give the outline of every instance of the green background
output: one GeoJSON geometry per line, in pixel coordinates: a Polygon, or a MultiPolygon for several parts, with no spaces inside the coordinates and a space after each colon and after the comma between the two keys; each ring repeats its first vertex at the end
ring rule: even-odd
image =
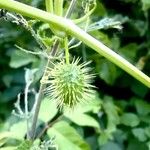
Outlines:
{"type": "MultiPolygon", "coordinates": [[[[95,101],[90,106],[86,106],[77,111],[73,117],[68,114],[65,114],[65,118],[54,125],[52,129],[47,132],[47,136],[56,136],[56,143],[60,146],[60,150],[127,150],[146,150],[150,149],[150,106],[149,102],[150,98],[150,91],[147,87],[101,56],[81,43],[80,46],[71,50],[72,56],[81,57],[87,61],[92,60],[91,66],[96,76],[93,83],[96,87],[96,91],[95,101]],[[70,138],[66,138],[68,134],[70,138]]],[[[0,18],[0,129],[1,133],[11,128],[10,125],[14,124],[11,130],[18,132],[18,127],[21,127],[20,132],[23,135],[16,135],[16,140],[12,142],[7,140],[4,146],[16,145],[19,144],[24,134],[23,123],[19,122],[17,118],[12,117],[11,113],[14,108],[18,93],[21,93],[22,99],[24,95],[25,80],[24,79],[25,68],[40,68],[36,75],[36,82],[32,85],[37,90],[39,85],[37,81],[38,81],[44,68],[45,61],[42,57],[24,53],[16,48],[15,44],[29,50],[38,51],[39,49],[38,45],[29,32],[22,27],[4,20],[0,18]]],[[[90,32],[94,37],[101,41],[120,55],[136,66],[150,77],[150,8],[150,0],[102,0],[97,2],[97,8],[91,16],[91,23],[108,17],[116,20],[122,22],[123,29],[119,30],[114,28],[106,28],[90,32]]],[[[43,102],[40,119],[45,122],[54,117],[57,111],[49,101],[43,102]],[[44,110],[50,110],[47,112],[44,110]]],[[[22,0],[21,2],[40,8],[44,9],[44,3],[40,0],[22,0]]],[[[82,12],[81,4],[79,1],[72,17],[75,17],[78,13],[82,12]]],[[[52,41],[45,38],[45,33],[41,27],[38,31],[44,40],[50,43],[52,41]]],[[[41,26],[41,22],[34,27],[36,29],[41,26]]],[[[23,103],[21,100],[21,104],[23,107],[23,103]]],[[[63,6],[66,8],[67,4],[63,6]]],[[[0,137],[0,143],[2,141],[0,137]]]]}

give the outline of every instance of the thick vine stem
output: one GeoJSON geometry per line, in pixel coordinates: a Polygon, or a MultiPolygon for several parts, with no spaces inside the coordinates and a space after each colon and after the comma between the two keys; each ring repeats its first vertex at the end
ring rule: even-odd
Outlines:
{"type": "Polygon", "coordinates": [[[49,23],[57,27],[68,34],[69,34],[84,42],[85,44],[93,49],[101,55],[103,56],[121,68],[129,74],[141,82],[145,85],[150,88],[150,78],[139,70],[134,66],[126,60],[99,41],[94,38],[84,31],[77,26],[70,20],[57,16],[53,14],[48,13],[39,9],[26,5],[16,1],[10,0],[0,0],[0,8],[2,8],[7,9],[7,10],[16,12],[28,17],[41,20],[41,21],[49,23]]]}

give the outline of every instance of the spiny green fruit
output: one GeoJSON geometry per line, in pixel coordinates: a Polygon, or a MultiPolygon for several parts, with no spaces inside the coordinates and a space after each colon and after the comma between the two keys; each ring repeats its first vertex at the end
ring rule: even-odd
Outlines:
{"type": "Polygon", "coordinates": [[[88,73],[91,71],[91,68],[87,67],[87,66],[89,63],[90,62],[79,64],[80,59],[75,59],[71,62],[73,63],[68,64],[64,61],[59,62],[55,64],[53,68],[49,68],[49,71],[47,72],[48,76],[46,83],[51,84],[47,87],[46,92],[50,98],[50,99],[55,100],[56,100],[58,107],[61,108],[64,106],[66,106],[70,108],[72,108],[78,104],[82,102],[85,102],[91,99],[93,95],[93,91],[92,88],[95,87],[91,85],[91,80],[92,82],[93,75],[88,73]]]}

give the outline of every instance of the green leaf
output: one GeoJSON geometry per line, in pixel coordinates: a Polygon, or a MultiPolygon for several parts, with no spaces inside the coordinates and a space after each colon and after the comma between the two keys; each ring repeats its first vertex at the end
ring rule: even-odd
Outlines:
{"type": "Polygon", "coordinates": [[[111,97],[107,96],[104,97],[103,108],[107,116],[107,125],[105,130],[104,131],[103,133],[102,131],[98,139],[100,145],[106,144],[108,140],[113,138],[112,132],[113,133],[115,132],[120,121],[118,113],[118,108],[114,105],[113,100],[111,97]]]}
{"type": "Polygon", "coordinates": [[[96,30],[94,31],[92,31],[89,33],[97,39],[101,41],[108,46],[111,46],[111,42],[107,34],[104,34],[103,32],[96,30]]]}
{"type": "Polygon", "coordinates": [[[19,50],[17,50],[13,52],[11,56],[11,60],[9,64],[10,66],[10,67],[14,68],[18,68],[28,64],[32,62],[38,61],[37,60],[37,59],[34,55],[30,54],[28,54],[19,50]]]}
{"type": "Polygon", "coordinates": [[[67,122],[63,121],[57,123],[48,130],[48,135],[51,137],[57,137],[55,138],[56,144],[57,146],[58,144],[58,149],[61,150],[90,150],[90,147],[89,146],[76,131],[73,127],[70,126],[67,122]]]}
{"type": "Polygon", "coordinates": [[[30,149],[32,146],[32,141],[31,141],[26,140],[22,142],[15,150],[30,150],[30,149]]]}
{"type": "Polygon", "coordinates": [[[45,98],[42,102],[39,114],[39,119],[45,122],[49,121],[50,120],[56,115],[57,111],[56,103],[53,101],[47,98],[45,98]]]}
{"type": "Polygon", "coordinates": [[[140,123],[140,121],[137,115],[136,115],[132,113],[125,113],[121,116],[120,120],[121,118],[120,122],[121,120],[121,123],[127,126],[135,127],[136,126],[140,123]]]}
{"type": "Polygon", "coordinates": [[[119,50],[119,54],[129,61],[132,62],[134,62],[136,54],[138,47],[139,46],[135,43],[131,43],[123,47],[119,50]]]}
{"type": "Polygon", "coordinates": [[[99,149],[102,150],[122,150],[122,149],[119,145],[119,144],[112,142],[108,142],[108,143],[104,145],[99,149]]]}
{"type": "Polygon", "coordinates": [[[144,98],[149,91],[149,88],[148,88],[144,85],[135,80],[132,84],[131,86],[131,90],[138,96],[142,98],[144,98]]]}
{"type": "Polygon", "coordinates": [[[0,150],[16,150],[16,147],[12,146],[10,146],[6,147],[0,148],[0,150]]]}
{"type": "Polygon", "coordinates": [[[2,80],[3,80],[4,84],[9,88],[11,85],[12,79],[13,81],[13,76],[9,74],[7,75],[5,75],[2,80]]]}
{"type": "Polygon", "coordinates": [[[148,148],[145,143],[137,141],[138,140],[130,140],[128,145],[126,149],[127,150],[148,150],[148,148]]]}
{"type": "Polygon", "coordinates": [[[16,86],[14,85],[12,89],[12,87],[8,88],[1,93],[0,96],[1,102],[5,102],[6,103],[14,99],[16,99],[16,96],[19,92],[20,94],[21,88],[21,86],[16,86]]]}
{"type": "Polygon", "coordinates": [[[150,139],[150,126],[148,127],[146,127],[145,129],[145,133],[150,139]]]}
{"type": "Polygon", "coordinates": [[[143,5],[142,9],[145,11],[147,11],[150,7],[150,1],[148,0],[141,0],[141,1],[143,5]]]}
{"type": "Polygon", "coordinates": [[[139,0],[124,0],[125,3],[135,3],[139,0]]]}
{"type": "Polygon", "coordinates": [[[131,130],[133,131],[132,132],[135,137],[140,141],[143,142],[147,140],[147,137],[145,133],[145,129],[141,128],[135,128],[131,130]]]}
{"type": "Polygon", "coordinates": [[[27,131],[27,125],[26,121],[21,121],[19,122],[18,122],[12,125],[10,129],[10,133],[14,136],[12,137],[19,140],[24,140],[24,137],[27,131]]]}
{"type": "Polygon", "coordinates": [[[105,59],[101,59],[96,67],[96,71],[97,71],[101,79],[102,79],[108,84],[113,85],[116,79],[119,75],[119,74],[118,70],[114,64],[109,61],[108,61],[105,59]]]}
{"type": "Polygon", "coordinates": [[[98,138],[98,141],[99,145],[103,145],[107,143],[110,138],[112,138],[111,134],[106,131],[105,131],[103,132],[102,132],[98,138]]]}
{"type": "Polygon", "coordinates": [[[83,114],[77,112],[71,113],[69,113],[71,114],[67,113],[64,115],[71,120],[73,122],[81,126],[88,126],[93,127],[99,129],[100,127],[98,122],[92,117],[86,114],[83,114]]]}
{"type": "Polygon", "coordinates": [[[104,4],[99,1],[96,1],[97,5],[96,10],[95,8],[95,13],[99,16],[103,16],[107,14],[107,11],[103,5],[104,4]]]}
{"type": "Polygon", "coordinates": [[[85,113],[89,112],[96,113],[97,114],[100,110],[102,105],[102,101],[99,97],[98,92],[95,92],[94,95],[93,99],[92,99],[83,105],[83,104],[77,106],[77,108],[75,108],[75,112],[80,113],[85,113]]]}
{"type": "Polygon", "coordinates": [[[135,33],[136,31],[138,35],[139,34],[141,36],[143,36],[147,30],[148,25],[147,24],[144,19],[144,21],[143,22],[140,18],[140,20],[132,20],[131,23],[135,31],[135,33]]]}
{"type": "Polygon", "coordinates": [[[150,124],[150,115],[147,115],[140,117],[142,123],[143,122],[147,124],[150,124]]]}
{"type": "Polygon", "coordinates": [[[66,110],[64,114],[64,115],[73,122],[80,126],[88,126],[93,127],[99,129],[100,129],[100,126],[98,122],[96,121],[98,120],[96,120],[88,114],[85,114],[90,112],[93,113],[98,113],[101,108],[101,102],[96,92],[95,94],[95,98],[87,103],[88,104],[84,104],[84,107],[82,104],[75,108],[75,111],[74,109],[71,113],[69,109],[68,111],[66,110]]]}
{"type": "Polygon", "coordinates": [[[137,98],[133,98],[130,100],[134,101],[137,112],[139,115],[148,115],[150,112],[150,104],[146,102],[143,100],[137,98]]]}
{"type": "Polygon", "coordinates": [[[118,108],[114,105],[113,100],[111,97],[107,96],[105,96],[103,105],[104,109],[105,112],[107,116],[107,121],[108,119],[107,124],[107,131],[110,133],[116,131],[116,127],[118,123],[119,125],[120,120],[119,119],[118,110],[117,110],[118,108]]]}
{"type": "Polygon", "coordinates": [[[0,133],[0,147],[4,144],[5,144],[8,139],[8,138],[12,137],[12,134],[9,132],[2,132],[4,133],[0,133]]]}

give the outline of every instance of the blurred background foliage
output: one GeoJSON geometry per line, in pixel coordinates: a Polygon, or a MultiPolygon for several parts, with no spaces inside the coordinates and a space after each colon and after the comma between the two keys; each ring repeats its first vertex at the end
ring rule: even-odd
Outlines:
{"type": "MultiPolygon", "coordinates": [[[[84,61],[92,60],[93,71],[97,74],[94,83],[97,88],[97,94],[94,101],[90,105],[75,111],[77,113],[73,115],[65,113],[63,119],[54,124],[52,128],[46,134],[51,137],[56,136],[56,144],[58,144],[61,150],[115,150],[150,150],[150,90],[138,81],[133,78],[122,70],[95,52],[82,43],[80,46],[70,50],[72,55],[73,56],[82,57],[84,61]]],[[[38,88],[37,82],[41,76],[44,68],[45,60],[43,57],[25,53],[17,49],[15,45],[20,46],[28,50],[39,51],[39,46],[29,32],[21,27],[1,19],[0,24],[0,78],[0,129],[1,133],[9,129],[11,131],[16,132],[15,142],[8,142],[7,138],[0,133],[0,145],[11,145],[15,146],[24,136],[25,130],[22,122],[16,123],[17,119],[11,115],[11,114],[19,92],[23,98],[23,93],[25,85],[24,75],[25,73],[25,68],[38,68],[36,80],[32,86],[38,88]],[[13,123],[14,125],[10,128],[13,123]]],[[[91,22],[97,22],[105,18],[112,18],[118,21],[120,21],[123,27],[122,29],[112,28],[105,28],[88,32],[92,35],[112,49],[120,55],[136,66],[146,74],[150,76],[150,9],[150,1],[146,0],[97,0],[97,8],[91,17],[91,22]]],[[[56,116],[57,110],[50,101],[46,100],[42,105],[40,117],[40,120],[44,122],[56,116]]],[[[42,0],[21,0],[19,1],[39,8],[46,9],[42,0]]],[[[80,2],[79,3],[73,16],[74,17],[81,11],[80,2]]],[[[43,29],[42,28],[38,30],[39,34],[43,33],[43,40],[50,43],[52,42],[44,37],[43,29]]]]}

